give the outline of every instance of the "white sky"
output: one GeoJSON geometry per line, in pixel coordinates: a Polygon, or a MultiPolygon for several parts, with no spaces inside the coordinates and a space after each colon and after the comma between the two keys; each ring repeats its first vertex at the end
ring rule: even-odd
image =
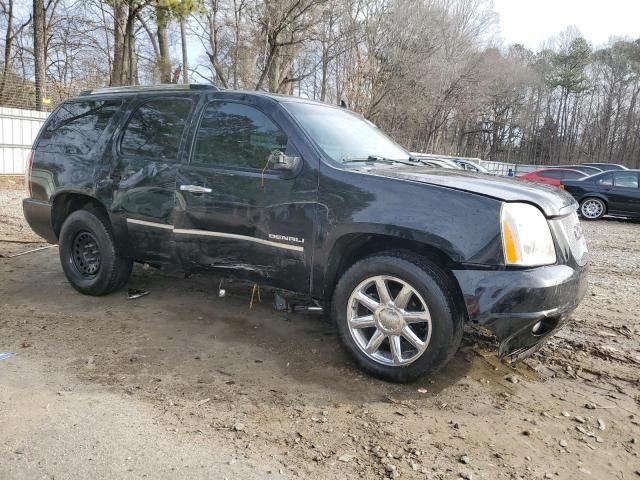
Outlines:
{"type": "Polygon", "coordinates": [[[636,39],[640,37],[640,0],[494,0],[495,10],[499,13],[502,34],[505,44],[520,43],[533,50],[538,50],[543,42],[570,26],[575,26],[590,43],[596,47],[605,43],[612,36],[622,37],[626,36],[636,39]]]}

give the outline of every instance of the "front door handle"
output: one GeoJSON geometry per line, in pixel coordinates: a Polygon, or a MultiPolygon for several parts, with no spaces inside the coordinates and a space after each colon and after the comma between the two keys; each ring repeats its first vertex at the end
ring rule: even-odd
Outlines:
{"type": "Polygon", "coordinates": [[[211,193],[211,188],[204,187],[196,185],[181,185],[180,188],[181,191],[185,191],[193,193],[211,193]]]}

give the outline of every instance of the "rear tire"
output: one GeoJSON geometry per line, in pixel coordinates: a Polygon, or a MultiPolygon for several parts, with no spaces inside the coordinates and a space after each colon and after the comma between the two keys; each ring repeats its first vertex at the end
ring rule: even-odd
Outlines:
{"type": "Polygon", "coordinates": [[[593,197],[588,197],[581,202],[580,207],[580,213],[583,218],[587,220],[597,220],[602,218],[606,213],[607,207],[604,201],[599,198],[593,197]]]}
{"type": "Polygon", "coordinates": [[[95,296],[106,295],[124,286],[128,280],[132,270],[133,261],[123,257],[117,252],[111,226],[108,219],[104,213],[97,210],[76,210],[64,221],[59,238],[59,252],[61,264],[68,280],[75,289],[84,294],[95,296]]]}
{"type": "Polygon", "coordinates": [[[411,254],[389,252],[365,258],[352,266],[339,280],[333,296],[332,313],[342,344],[361,369],[370,374],[391,382],[409,382],[436,371],[448,362],[458,349],[462,338],[464,314],[455,300],[457,294],[452,281],[439,267],[425,259],[411,254]],[[387,293],[379,294],[386,287],[387,293]]]}

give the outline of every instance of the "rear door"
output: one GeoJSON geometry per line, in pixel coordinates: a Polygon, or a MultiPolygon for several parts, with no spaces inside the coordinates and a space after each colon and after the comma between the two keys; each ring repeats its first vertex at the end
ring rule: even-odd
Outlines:
{"type": "Polygon", "coordinates": [[[139,98],[130,106],[128,118],[121,134],[113,147],[115,161],[110,176],[115,186],[113,194],[111,210],[125,218],[129,235],[128,252],[135,259],[164,264],[172,263],[174,248],[172,226],[172,216],[175,204],[175,184],[181,153],[183,149],[186,127],[194,102],[190,97],[169,97],[149,96],[139,98]]]}
{"type": "Polygon", "coordinates": [[[607,193],[609,200],[609,207],[610,211],[614,211],[625,214],[634,215],[640,215],[640,193],[638,173],[633,171],[619,171],[613,173],[613,185],[607,188],[611,189],[607,193]]]}
{"type": "Polygon", "coordinates": [[[317,168],[304,158],[296,172],[280,172],[271,170],[267,162],[270,153],[276,149],[290,156],[301,156],[291,133],[291,124],[285,125],[283,114],[273,107],[268,114],[256,104],[219,100],[214,97],[204,106],[193,140],[190,163],[180,168],[177,184],[177,207],[175,221],[176,244],[183,264],[193,269],[208,269],[290,290],[309,291],[317,194],[317,168]]]}

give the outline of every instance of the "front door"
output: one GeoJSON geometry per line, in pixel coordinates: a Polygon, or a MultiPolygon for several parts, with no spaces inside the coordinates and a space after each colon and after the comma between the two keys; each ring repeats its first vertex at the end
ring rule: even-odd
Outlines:
{"type": "Polygon", "coordinates": [[[309,290],[317,191],[317,170],[303,161],[296,171],[282,172],[271,170],[267,160],[271,152],[278,150],[292,156],[300,155],[288,134],[257,106],[236,102],[212,100],[203,110],[193,143],[190,163],[180,168],[177,180],[177,200],[174,232],[177,248],[183,264],[193,269],[215,270],[222,274],[248,279],[284,289],[307,292],[309,290]]]}
{"type": "Polygon", "coordinates": [[[116,184],[111,209],[114,213],[125,216],[128,232],[127,253],[135,259],[163,265],[172,263],[174,257],[174,248],[172,226],[172,215],[175,204],[175,185],[185,128],[193,103],[191,99],[183,97],[169,98],[150,97],[141,99],[134,105],[119,141],[114,145],[116,164],[110,175],[116,184]]]}
{"type": "Polygon", "coordinates": [[[640,215],[640,193],[638,173],[631,171],[622,171],[613,173],[613,185],[607,188],[611,188],[607,193],[609,200],[609,204],[610,210],[625,214],[634,215],[640,215]]]}

